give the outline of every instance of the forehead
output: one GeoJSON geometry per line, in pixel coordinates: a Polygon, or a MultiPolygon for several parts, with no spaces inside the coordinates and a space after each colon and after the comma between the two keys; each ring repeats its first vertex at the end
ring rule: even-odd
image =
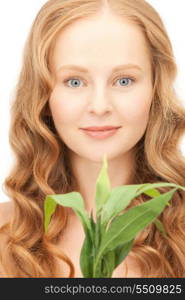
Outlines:
{"type": "Polygon", "coordinates": [[[144,68],[150,68],[150,56],[145,38],[139,26],[132,23],[125,19],[124,20],[114,16],[109,16],[89,18],[78,20],[69,25],[58,35],[52,57],[52,61],[55,71],[59,65],[66,64],[77,64],[93,66],[97,68],[99,65],[106,68],[110,62],[111,65],[127,64],[130,63],[139,65],[144,68]]]}

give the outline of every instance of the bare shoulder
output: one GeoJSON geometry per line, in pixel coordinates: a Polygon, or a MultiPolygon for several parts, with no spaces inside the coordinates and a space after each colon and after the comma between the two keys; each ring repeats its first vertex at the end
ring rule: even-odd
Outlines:
{"type": "Polygon", "coordinates": [[[13,202],[11,201],[6,201],[8,202],[4,202],[0,203],[0,227],[2,226],[10,220],[13,210],[13,202]]]}
{"type": "MultiPolygon", "coordinates": [[[[13,201],[6,201],[8,202],[4,202],[0,203],[0,228],[8,222],[9,222],[13,211],[13,201]]],[[[5,245],[6,245],[7,241],[7,235],[2,232],[0,232],[0,254],[3,253],[5,245]]],[[[0,278],[5,277],[7,277],[4,271],[3,267],[0,261],[0,278]]]]}

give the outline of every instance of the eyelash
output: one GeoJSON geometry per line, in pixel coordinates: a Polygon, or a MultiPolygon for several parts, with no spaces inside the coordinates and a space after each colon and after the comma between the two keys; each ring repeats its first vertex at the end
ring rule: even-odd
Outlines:
{"type": "MultiPolygon", "coordinates": [[[[129,79],[133,82],[130,84],[132,84],[137,80],[132,76],[128,76],[128,77],[124,75],[121,75],[115,79],[114,82],[115,82],[119,79],[123,79],[124,78],[129,79]]],[[[71,77],[66,78],[63,82],[66,86],[67,82],[73,79],[75,79],[84,80],[82,78],[77,76],[78,77],[73,76],[69,76],[71,77]]]]}

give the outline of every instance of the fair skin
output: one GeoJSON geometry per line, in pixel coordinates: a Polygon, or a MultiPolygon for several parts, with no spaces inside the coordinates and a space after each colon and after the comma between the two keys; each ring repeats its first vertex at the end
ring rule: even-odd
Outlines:
{"type": "MultiPolygon", "coordinates": [[[[112,188],[118,186],[126,184],[132,184],[132,179],[134,168],[134,147],[144,134],[147,125],[152,98],[152,72],[149,54],[143,34],[137,26],[122,20],[106,11],[103,15],[77,21],[66,28],[58,37],[52,56],[52,72],[54,76],[54,85],[49,101],[51,112],[58,134],[67,146],[75,177],[77,181],[78,190],[82,195],[88,212],[92,211],[95,219],[95,186],[96,180],[102,166],[102,159],[105,152],[107,154],[108,164],[108,174],[112,188]],[[102,140],[98,140],[85,135],[79,128],[91,126],[103,126],[105,125],[117,125],[122,127],[115,135],[102,140]],[[82,72],[73,68],[69,70],[65,65],[74,65],[85,68],[88,72],[82,72]],[[121,65],[127,65],[116,72],[113,69],[121,65]],[[138,67],[128,67],[128,63],[138,67]]],[[[82,277],[79,265],[80,251],[84,237],[84,233],[78,217],[69,209],[70,217],[64,234],[61,238],[60,244],[74,264],[77,277],[82,277]]],[[[129,277],[140,277],[134,271],[136,267],[127,255],[127,263],[129,260],[129,277]]],[[[118,266],[112,277],[123,277],[124,262],[118,266]]]]}
{"type": "Polygon", "coordinates": [[[52,69],[55,78],[54,85],[49,101],[52,116],[59,135],[69,149],[70,160],[72,161],[73,171],[77,181],[78,189],[85,201],[86,210],[95,212],[95,182],[102,166],[102,157],[106,152],[108,161],[108,173],[112,187],[132,183],[132,178],[134,167],[134,152],[133,148],[143,135],[146,129],[152,97],[151,65],[144,38],[139,28],[106,12],[103,16],[90,19],[79,20],[68,27],[59,36],[53,52],[52,69]],[[103,126],[105,125],[117,125],[121,127],[115,135],[102,140],[95,139],[86,135],[79,128],[91,126],[103,126]],[[63,65],[77,65],[87,69],[88,73],[80,72],[74,69],[70,70],[63,65]],[[112,72],[115,67],[129,64],[137,65],[140,69],[123,67],[119,72],[112,72]],[[135,77],[136,82],[129,78],[135,77]],[[67,78],[68,82],[64,83],[67,78]]]}

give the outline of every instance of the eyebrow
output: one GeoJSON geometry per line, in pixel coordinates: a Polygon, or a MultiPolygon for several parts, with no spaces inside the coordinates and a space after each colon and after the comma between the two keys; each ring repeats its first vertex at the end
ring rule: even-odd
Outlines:
{"type": "MultiPolygon", "coordinates": [[[[61,70],[66,70],[64,69],[72,70],[76,70],[87,74],[88,73],[89,73],[88,69],[85,68],[77,65],[62,65],[64,66],[60,66],[60,68],[58,68],[57,72],[59,72],[61,70]]],[[[113,68],[112,72],[116,72],[124,69],[136,69],[140,71],[142,71],[142,69],[139,65],[133,64],[129,64],[131,63],[127,64],[119,65],[113,68]]]]}

